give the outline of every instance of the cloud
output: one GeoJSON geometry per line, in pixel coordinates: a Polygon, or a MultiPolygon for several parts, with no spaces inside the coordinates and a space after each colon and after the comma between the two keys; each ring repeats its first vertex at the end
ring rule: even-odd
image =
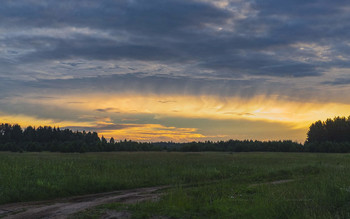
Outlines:
{"type": "Polygon", "coordinates": [[[137,30],[141,28],[146,28],[139,31],[149,30],[152,26],[147,28],[145,25],[153,25],[154,31],[161,32],[162,28],[177,27],[197,25],[207,22],[211,23],[216,20],[219,20],[228,16],[217,8],[207,3],[195,1],[176,0],[169,0],[165,1],[157,0],[150,2],[146,0],[137,0],[133,1],[125,0],[120,1],[106,0],[98,2],[90,0],[82,2],[73,2],[68,0],[43,2],[39,1],[14,2],[5,0],[1,9],[1,16],[6,22],[1,25],[15,24],[18,26],[34,26],[38,27],[49,26],[54,26],[58,27],[64,25],[89,26],[98,27],[113,28],[117,29],[123,27],[137,30]],[[160,20],[161,16],[164,19],[160,20]]]}
{"type": "MultiPolygon", "coordinates": [[[[89,99],[77,98],[93,94],[100,98],[129,97],[143,97],[158,106],[166,107],[182,103],[172,97],[192,97],[204,101],[209,97],[224,105],[228,100],[239,99],[243,103],[263,97],[267,100],[324,104],[329,102],[346,104],[350,101],[349,90],[346,86],[349,82],[347,78],[350,56],[350,23],[350,2],[343,0],[332,2],[324,0],[301,1],[289,0],[284,1],[270,0],[259,1],[231,0],[161,0],[149,1],[145,0],[57,1],[52,0],[44,1],[35,0],[21,1],[3,0],[0,9],[0,112],[56,121],[76,121],[81,123],[85,119],[91,126],[96,125],[100,115],[130,118],[106,99],[107,104],[95,105],[87,110],[80,107],[91,104],[89,99]]],[[[226,110],[226,116],[252,116],[258,114],[247,110],[226,110]]],[[[145,112],[151,118],[162,118],[161,112],[145,112]]],[[[172,113],[181,113],[180,109],[168,107],[172,113]]],[[[128,104],[133,106],[135,100],[130,98],[128,104]]],[[[147,124],[153,124],[154,120],[148,118],[147,124]]],[[[326,111],[340,112],[336,110],[323,109],[326,111]]],[[[119,120],[112,124],[121,124],[119,120]]]]}
{"type": "Polygon", "coordinates": [[[91,126],[69,126],[63,127],[61,128],[66,128],[74,130],[78,130],[95,131],[99,131],[97,132],[106,131],[119,130],[124,129],[128,129],[133,128],[146,126],[142,124],[97,124],[99,125],[91,126]]]}
{"type": "Polygon", "coordinates": [[[331,4],[325,1],[300,2],[288,1],[281,3],[275,0],[242,2],[234,1],[225,4],[196,1],[172,0],[151,2],[142,0],[122,1],[103,0],[98,2],[90,1],[79,2],[63,1],[51,1],[47,2],[35,1],[18,2],[4,1],[0,13],[3,40],[6,51],[12,51],[12,56],[7,52],[4,56],[4,60],[10,58],[21,63],[45,63],[53,61],[67,61],[71,67],[76,67],[78,63],[71,62],[72,59],[115,61],[134,60],[148,62],[156,62],[168,65],[180,62],[189,68],[177,70],[196,72],[204,70],[212,70],[211,74],[221,77],[235,77],[245,75],[284,77],[299,77],[320,76],[331,67],[346,65],[347,60],[315,60],[316,54],[304,53],[293,47],[297,43],[305,43],[328,44],[331,52],[328,57],[346,56],[350,52],[338,49],[332,52],[332,48],[338,48],[340,38],[346,43],[350,32],[347,23],[342,21],[350,17],[347,9],[348,2],[342,1],[331,4]],[[303,60],[299,57],[310,57],[303,60]],[[36,28],[35,32],[30,30],[36,28]]]}
{"type": "MultiPolygon", "coordinates": [[[[46,96],[57,98],[74,95],[83,97],[91,94],[101,95],[102,100],[111,95],[138,95],[177,96],[212,96],[219,99],[224,98],[240,98],[249,100],[258,96],[262,96],[275,99],[302,102],[317,102],[326,103],[329,101],[341,103],[347,103],[349,99],[343,96],[340,97],[337,90],[328,89],[324,90],[324,80],[316,81],[312,79],[304,79],[302,84],[298,78],[290,78],[284,81],[267,78],[228,79],[214,78],[209,76],[203,77],[184,76],[154,75],[141,74],[131,73],[133,74],[115,75],[103,75],[95,77],[83,77],[64,79],[41,79],[33,81],[19,81],[9,80],[0,89],[2,92],[2,98],[12,98],[21,97],[25,100],[37,100],[44,99],[38,94],[45,92],[46,96]]],[[[98,106],[93,110],[97,112],[112,112],[117,113],[121,111],[117,107],[103,108],[98,106]]],[[[83,105],[90,100],[77,99],[71,100],[67,99],[64,104],[83,105]]],[[[175,99],[159,99],[159,103],[165,104],[174,103],[175,99]]]]}
{"type": "Polygon", "coordinates": [[[118,108],[109,107],[109,108],[100,109],[96,109],[95,111],[104,113],[107,112],[120,113],[118,108]]]}
{"type": "MultiPolygon", "coordinates": [[[[195,78],[184,76],[168,76],[164,75],[156,76],[152,76],[132,74],[125,75],[109,75],[94,77],[88,77],[68,79],[61,79],[39,80],[25,83],[19,85],[29,93],[35,93],[40,90],[44,89],[51,93],[69,94],[73,92],[78,94],[94,92],[99,93],[105,93],[126,94],[130,93],[139,94],[180,95],[211,95],[227,97],[232,96],[239,96],[249,98],[262,93],[267,95],[271,95],[279,93],[281,84],[270,85],[269,92],[265,88],[267,83],[270,83],[264,79],[250,79],[246,80],[240,79],[234,80],[206,78],[195,78]]],[[[103,109],[99,108],[95,110],[102,112],[107,111],[118,111],[118,109],[103,109]]],[[[161,103],[166,103],[173,102],[173,100],[160,100],[161,103]]],[[[295,97],[297,91],[295,90],[292,95],[295,97]]],[[[289,93],[286,91],[286,95],[289,93]]]]}
{"type": "Polygon", "coordinates": [[[350,78],[336,78],[335,80],[322,82],[322,84],[329,85],[338,86],[349,85],[350,83],[350,78]]]}

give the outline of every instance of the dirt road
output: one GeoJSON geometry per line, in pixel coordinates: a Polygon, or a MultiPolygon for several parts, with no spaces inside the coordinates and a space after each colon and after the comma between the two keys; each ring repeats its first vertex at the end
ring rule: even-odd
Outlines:
{"type": "Polygon", "coordinates": [[[20,219],[27,218],[25,219],[50,218],[66,218],[71,215],[80,211],[103,204],[115,202],[126,203],[133,203],[148,200],[158,200],[160,193],[156,193],[162,189],[167,188],[167,186],[161,186],[159,187],[140,188],[136,189],[126,190],[88,195],[72,197],[63,199],[58,199],[41,202],[37,202],[17,203],[0,206],[0,218],[13,219],[20,219]]]}

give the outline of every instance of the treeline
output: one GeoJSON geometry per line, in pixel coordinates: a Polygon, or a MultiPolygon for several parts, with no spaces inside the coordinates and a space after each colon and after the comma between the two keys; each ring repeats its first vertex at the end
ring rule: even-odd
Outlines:
{"type": "Polygon", "coordinates": [[[251,151],[299,152],[304,150],[301,144],[290,141],[271,141],[267,142],[255,141],[243,141],[235,140],[212,142],[213,141],[182,143],[167,142],[149,143],[142,143],[128,140],[118,141],[116,142],[112,137],[108,142],[102,135],[101,139],[96,132],[82,132],[48,126],[35,128],[31,126],[23,129],[18,125],[0,124],[0,151],[20,151],[38,152],[42,151],[61,152],[80,152],[125,151],[179,151],[183,152],[216,151],[246,152],[251,151]]]}
{"type": "Polygon", "coordinates": [[[325,121],[318,121],[314,123],[311,125],[307,134],[307,143],[311,143],[332,142],[350,142],[350,117],[347,118],[343,117],[336,117],[333,119],[328,119],[325,121]]]}
{"type": "Polygon", "coordinates": [[[102,135],[101,139],[96,132],[75,131],[48,126],[35,128],[31,126],[23,129],[19,125],[3,124],[0,125],[0,151],[8,151],[19,152],[23,151],[38,152],[42,151],[61,152],[86,152],[119,151],[170,151],[193,152],[207,151],[238,152],[248,152],[252,151],[271,152],[322,152],[343,153],[350,152],[350,118],[340,117],[323,121],[317,121],[311,125],[307,134],[307,141],[303,144],[290,141],[268,141],[264,142],[260,141],[245,140],[243,141],[237,140],[219,141],[215,142],[211,141],[182,143],[166,142],[148,143],[144,143],[127,140],[119,141],[115,141],[112,137],[108,142],[102,135]]]}
{"type": "Polygon", "coordinates": [[[267,142],[255,141],[243,141],[235,140],[212,142],[213,141],[181,143],[168,142],[146,143],[142,143],[128,140],[116,141],[112,138],[108,141],[102,135],[101,139],[96,132],[84,132],[74,131],[67,129],[53,128],[49,126],[35,128],[30,126],[22,130],[19,125],[0,124],[0,151],[7,151],[20,152],[24,151],[35,152],[45,151],[56,152],[93,152],[126,151],[168,151],[191,152],[208,151],[237,152],[260,151],[283,152],[299,152],[303,150],[303,145],[290,141],[271,141],[267,142]]]}
{"type": "Polygon", "coordinates": [[[19,152],[23,151],[38,152],[42,151],[61,152],[89,152],[112,151],[125,151],[129,150],[133,151],[144,150],[160,150],[162,149],[149,143],[142,143],[130,141],[126,141],[114,142],[113,138],[108,142],[104,137],[100,138],[96,132],[84,132],[74,131],[67,129],[62,129],[48,126],[35,128],[35,127],[30,126],[24,129],[22,129],[20,125],[2,124],[0,126],[0,151],[8,151],[19,152]]]}
{"type": "Polygon", "coordinates": [[[206,151],[229,152],[249,152],[253,151],[268,152],[300,152],[304,151],[302,144],[290,141],[270,141],[264,142],[260,141],[246,140],[242,141],[238,140],[230,140],[226,141],[222,141],[212,142],[214,141],[197,142],[181,143],[165,142],[153,143],[162,147],[169,151],[194,152],[206,151]]]}
{"type": "Polygon", "coordinates": [[[330,119],[330,118],[325,121],[317,121],[310,126],[307,135],[307,139],[305,143],[305,147],[308,151],[313,152],[334,152],[345,153],[350,152],[350,117],[346,118],[347,117],[335,117],[334,119],[330,119]]]}
{"type": "Polygon", "coordinates": [[[238,140],[227,140],[229,141],[209,142],[201,142],[179,143],[167,142],[155,143],[153,144],[159,145],[169,151],[194,152],[206,151],[229,152],[295,152],[309,152],[332,153],[350,153],[350,142],[332,142],[328,141],[324,142],[318,142],[301,144],[287,140],[288,141],[258,141],[246,140],[242,141],[238,140]]]}

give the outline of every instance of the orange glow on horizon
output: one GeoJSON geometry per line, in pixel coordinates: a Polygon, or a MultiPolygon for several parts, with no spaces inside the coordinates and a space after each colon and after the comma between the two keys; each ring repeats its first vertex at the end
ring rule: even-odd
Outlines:
{"type": "Polygon", "coordinates": [[[114,137],[116,139],[130,139],[138,141],[146,142],[157,141],[169,141],[182,142],[197,141],[200,139],[206,139],[204,135],[197,133],[197,129],[191,128],[185,128],[167,127],[157,124],[144,124],[142,125],[137,125],[137,126],[124,129],[107,131],[101,132],[100,135],[103,135],[108,138],[114,137]]]}
{"type": "MultiPolygon", "coordinates": [[[[257,96],[253,98],[247,99],[236,97],[198,96],[179,96],[145,95],[99,94],[88,94],[83,96],[62,96],[46,101],[46,104],[57,106],[65,105],[65,107],[70,109],[88,111],[103,114],[154,114],[157,118],[170,117],[197,118],[216,119],[231,120],[238,119],[257,120],[277,122],[292,124],[298,128],[303,127],[308,127],[312,122],[338,116],[348,116],[350,109],[350,105],[335,103],[301,102],[277,99],[279,97],[273,97],[257,96]]],[[[28,98],[31,103],[41,104],[41,100],[32,99],[28,98]]],[[[28,101],[27,97],[20,101],[28,101]]]]}
{"type": "Polygon", "coordinates": [[[0,113],[0,123],[19,124],[22,128],[30,126],[37,127],[42,126],[63,127],[68,126],[72,126],[72,124],[75,126],[90,126],[94,124],[86,122],[66,121],[57,121],[50,119],[41,119],[34,117],[23,115],[5,115],[0,113]]]}
{"type": "MultiPolygon", "coordinates": [[[[13,102],[19,101],[39,105],[43,105],[81,112],[79,117],[79,121],[64,120],[56,121],[52,119],[38,119],[33,117],[22,115],[0,115],[1,122],[18,123],[23,126],[34,125],[32,126],[47,125],[64,127],[66,126],[89,127],[94,127],[105,124],[111,124],[110,116],[120,115],[129,118],[121,121],[127,124],[136,124],[137,120],[133,119],[133,115],[152,115],[154,120],[153,124],[141,124],[120,129],[112,130],[106,130],[100,129],[99,134],[108,137],[113,137],[117,139],[131,139],[143,141],[167,140],[182,141],[205,140],[211,136],[213,137],[222,136],[222,133],[214,133],[209,136],[203,134],[199,131],[190,127],[185,128],[169,127],[160,124],[156,124],[159,119],[176,118],[195,118],[217,120],[238,120],[272,122],[283,124],[290,130],[299,130],[304,129],[306,134],[307,129],[312,122],[336,116],[347,116],[350,111],[350,105],[335,103],[301,102],[285,100],[275,97],[257,96],[253,98],[247,99],[236,97],[200,96],[160,95],[122,94],[84,94],[83,96],[75,95],[58,96],[44,101],[30,96],[13,98],[13,102]],[[84,120],[86,117],[86,122],[79,122],[84,120]]],[[[298,140],[305,138],[305,134],[297,138],[298,140]]],[[[251,139],[257,139],[253,135],[251,139]]]]}

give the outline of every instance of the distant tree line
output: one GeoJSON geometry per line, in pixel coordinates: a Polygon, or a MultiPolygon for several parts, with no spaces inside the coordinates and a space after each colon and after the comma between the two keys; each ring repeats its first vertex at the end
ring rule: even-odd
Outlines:
{"type": "Polygon", "coordinates": [[[125,141],[115,142],[112,137],[108,143],[104,137],[100,138],[96,132],[84,132],[74,131],[67,129],[62,129],[48,126],[35,128],[35,127],[30,126],[24,129],[22,129],[20,125],[2,124],[0,126],[0,151],[23,151],[38,152],[42,151],[61,152],[88,152],[111,151],[120,151],[129,150],[133,151],[142,150],[161,150],[150,143],[141,143],[130,141],[125,141]]]}
{"type": "Polygon", "coordinates": [[[334,119],[330,119],[330,118],[325,121],[317,121],[310,126],[307,135],[307,139],[305,143],[305,147],[311,152],[338,152],[342,153],[346,152],[350,152],[350,117],[346,118],[347,117],[335,117],[334,119]]]}
{"type": "Polygon", "coordinates": [[[229,152],[248,152],[252,151],[271,152],[299,152],[303,151],[303,146],[302,144],[290,141],[270,141],[264,142],[260,141],[246,140],[243,141],[239,140],[230,140],[226,141],[219,141],[215,142],[211,141],[199,142],[179,143],[167,142],[152,143],[158,145],[164,148],[169,151],[194,152],[206,151],[229,152]]]}
{"type": "Polygon", "coordinates": [[[248,152],[252,151],[271,152],[337,152],[341,153],[350,152],[350,118],[340,117],[323,121],[317,121],[311,125],[307,134],[307,141],[303,144],[291,141],[264,141],[240,140],[193,142],[184,143],[166,142],[146,143],[124,140],[120,141],[116,141],[112,138],[108,141],[102,135],[101,139],[96,132],[75,131],[47,126],[37,128],[30,126],[22,130],[20,125],[0,124],[0,151],[8,151],[19,152],[23,151],[38,152],[42,151],[61,152],[80,152],[137,151],[170,151],[193,152],[207,151],[238,152],[248,152]]]}

